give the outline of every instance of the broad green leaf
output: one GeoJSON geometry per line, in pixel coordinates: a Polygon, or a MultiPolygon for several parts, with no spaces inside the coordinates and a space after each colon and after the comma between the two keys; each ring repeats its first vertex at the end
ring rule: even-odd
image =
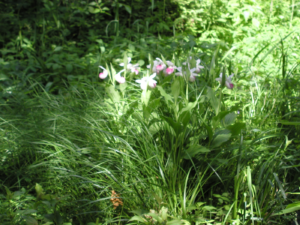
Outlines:
{"type": "Polygon", "coordinates": [[[160,104],[160,99],[158,98],[159,99],[155,99],[150,102],[147,106],[144,103],[143,108],[143,116],[145,119],[149,119],[149,118],[151,114],[160,104]]]}
{"type": "Polygon", "coordinates": [[[119,102],[120,100],[120,95],[118,91],[116,90],[114,86],[111,85],[105,88],[106,92],[113,102],[119,102]]]}
{"type": "Polygon", "coordinates": [[[230,133],[226,133],[228,134],[220,134],[215,137],[211,145],[213,147],[217,147],[219,146],[225,142],[229,140],[232,134],[230,133]]]}
{"type": "Polygon", "coordinates": [[[55,47],[56,48],[52,51],[56,52],[60,51],[64,48],[62,46],[59,46],[55,47]]]}
{"type": "Polygon", "coordinates": [[[126,82],[124,83],[119,85],[119,90],[123,93],[127,86],[128,86],[126,82]]]}
{"type": "Polygon", "coordinates": [[[237,116],[234,112],[232,112],[228,114],[224,117],[224,125],[227,126],[231,125],[235,120],[237,116]]]}
{"type": "Polygon", "coordinates": [[[237,122],[239,123],[236,123],[225,128],[231,131],[230,132],[233,134],[231,135],[236,135],[240,134],[240,133],[242,129],[246,129],[246,125],[247,124],[243,123],[237,122]]]}
{"type": "Polygon", "coordinates": [[[300,210],[300,201],[298,201],[293,203],[292,203],[288,205],[287,206],[286,208],[278,213],[272,214],[275,215],[280,215],[289,213],[294,212],[300,210]]]}
{"type": "Polygon", "coordinates": [[[8,200],[9,198],[10,200],[13,196],[12,192],[5,186],[4,186],[6,190],[8,200]]]}
{"type": "Polygon", "coordinates": [[[210,211],[217,209],[216,208],[212,206],[205,206],[201,208],[203,209],[201,210],[210,211]]]}
{"type": "Polygon", "coordinates": [[[190,121],[191,115],[192,114],[188,111],[183,111],[185,112],[180,113],[178,120],[178,121],[182,123],[183,127],[185,128],[190,121]]]}
{"type": "Polygon", "coordinates": [[[152,109],[153,112],[160,104],[161,100],[162,99],[158,98],[156,99],[155,99],[151,101],[150,102],[148,106],[149,107],[152,109]]]}
{"type": "Polygon", "coordinates": [[[160,91],[160,93],[165,99],[168,104],[168,100],[169,101],[172,103],[173,103],[171,95],[167,94],[164,89],[160,86],[159,85],[155,87],[160,91]]]}
{"type": "Polygon", "coordinates": [[[136,101],[130,104],[128,109],[124,115],[125,115],[126,119],[136,110],[137,107],[138,109],[138,104],[140,104],[136,101]]]}
{"type": "Polygon", "coordinates": [[[214,90],[209,87],[208,88],[207,95],[210,100],[212,106],[216,114],[217,116],[219,112],[219,101],[215,96],[214,90]]]}
{"type": "Polygon", "coordinates": [[[95,8],[92,6],[88,6],[88,11],[91,13],[95,13],[95,8]]]}
{"type": "Polygon", "coordinates": [[[135,51],[135,46],[131,44],[128,44],[128,48],[132,51],[135,51]]]}
{"type": "Polygon", "coordinates": [[[26,223],[28,225],[38,225],[38,222],[35,218],[28,216],[25,217],[26,223]]]}
{"type": "Polygon", "coordinates": [[[192,145],[194,146],[190,146],[186,151],[185,149],[183,157],[185,159],[189,159],[193,157],[198,154],[203,153],[207,153],[211,151],[203,146],[199,145],[192,145]]]}
{"type": "Polygon", "coordinates": [[[177,101],[177,99],[180,93],[180,88],[181,84],[180,86],[180,81],[179,79],[175,79],[171,86],[171,91],[173,98],[174,96],[175,101],[177,101]]]}
{"type": "Polygon", "coordinates": [[[143,223],[147,223],[147,220],[141,216],[134,216],[128,221],[138,221],[143,223]]]}
{"type": "Polygon", "coordinates": [[[205,202],[197,202],[196,205],[197,208],[199,208],[203,205],[207,203],[205,202]]]}
{"type": "Polygon", "coordinates": [[[151,109],[145,105],[143,105],[143,115],[144,119],[148,120],[151,114],[151,109]]]}
{"type": "Polygon", "coordinates": [[[130,6],[128,5],[123,4],[123,5],[128,13],[131,14],[132,11],[130,6]]]}
{"type": "Polygon", "coordinates": [[[194,102],[189,102],[186,107],[185,107],[181,110],[179,114],[181,114],[186,111],[192,112],[190,111],[197,105],[197,101],[194,102]]]}
{"type": "Polygon", "coordinates": [[[141,100],[143,104],[147,106],[150,99],[151,93],[151,91],[146,89],[144,90],[143,91],[141,96],[141,100]]]}
{"type": "Polygon", "coordinates": [[[183,131],[182,128],[182,127],[179,122],[175,122],[172,118],[168,117],[161,116],[169,125],[170,126],[172,127],[175,132],[177,136],[183,131]]]}
{"type": "Polygon", "coordinates": [[[140,67],[144,65],[145,63],[145,61],[143,60],[138,60],[138,63],[140,67]]]}

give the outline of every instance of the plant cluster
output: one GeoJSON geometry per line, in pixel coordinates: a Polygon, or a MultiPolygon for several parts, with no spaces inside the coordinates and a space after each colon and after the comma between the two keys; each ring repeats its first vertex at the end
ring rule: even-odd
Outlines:
{"type": "Polygon", "coordinates": [[[31,1],[8,1],[0,3],[0,53],[0,224],[65,224],[190,224],[287,224],[297,219],[294,212],[299,210],[299,149],[299,102],[299,14],[298,5],[293,1],[211,0],[197,1],[187,0],[141,1],[110,0],[82,1],[49,0],[31,1]]]}

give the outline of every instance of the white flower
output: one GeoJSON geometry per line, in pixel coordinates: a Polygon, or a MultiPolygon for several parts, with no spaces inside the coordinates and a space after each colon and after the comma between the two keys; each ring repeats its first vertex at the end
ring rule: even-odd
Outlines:
{"type": "Polygon", "coordinates": [[[190,75],[189,80],[190,82],[194,82],[196,79],[197,74],[195,73],[196,69],[197,68],[192,68],[194,69],[190,69],[190,75]]]}
{"type": "Polygon", "coordinates": [[[101,79],[105,79],[107,77],[108,73],[108,72],[104,67],[100,66],[99,67],[103,69],[103,72],[99,73],[99,78],[101,79]]]}
{"type": "Polygon", "coordinates": [[[124,69],[119,72],[119,73],[115,75],[115,79],[117,82],[121,84],[125,83],[125,78],[121,76],[121,73],[124,72],[124,69]]]}
{"type": "Polygon", "coordinates": [[[177,67],[176,69],[179,71],[174,74],[178,76],[183,76],[182,67],[177,67]]]}
{"type": "Polygon", "coordinates": [[[198,73],[200,73],[201,69],[205,68],[204,67],[199,65],[201,61],[199,58],[197,61],[196,59],[196,68],[195,72],[198,73]]]}
{"type": "Polygon", "coordinates": [[[157,81],[153,79],[156,75],[156,73],[152,74],[152,75],[148,77],[144,77],[140,80],[136,80],[137,83],[140,83],[140,86],[142,90],[145,90],[147,87],[148,86],[152,88],[155,88],[156,86],[157,81]]]}
{"type": "MultiPolygon", "coordinates": [[[[190,82],[194,82],[196,80],[197,74],[195,72],[196,68],[190,69],[189,67],[190,75],[189,80],[190,82]]],[[[178,72],[174,74],[178,76],[183,76],[187,73],[183,71],[182,72],[182,67],[179,67],[175,68],[179,71],[178,72]]]]}
{"type": "MultiPolygon", "coordinates": [[[[134,65],[130,63],[131,59],[132,58],[128,57],[127,70],[133,72],[131,73],[136,73],[136,76],[139,72],[138,70],[139,68],[139,64],[134,64],[134,65]]],[[[123,63],[119,64],[119,65],[124,67],[125,65],[126,64],[123,63]]]]}
{"type": "MultiPolygon", "coordinates": [[[[166,68],[166,66],[162,60],[158,58],[155,58],[157,59],[153,61],[153,65],[152,70],[153,73],[157,73],[158,75],[158,73],[166,68]]],[[[146,67],[150,69],[150,65],[149,65],[146,67]]]]}
{"type": "MultiPolygon", "coordinates": [[[[230,89],[232,89],[234,86],[231,80],[234,74],[231,74],[231,75],[227,77],[225,74],[225,86],[230,89]]],[[[215,79],[220,82],[221,85],[222,81],[222,73],[220,73],[220,77],[218,78],[215,79]]]]}

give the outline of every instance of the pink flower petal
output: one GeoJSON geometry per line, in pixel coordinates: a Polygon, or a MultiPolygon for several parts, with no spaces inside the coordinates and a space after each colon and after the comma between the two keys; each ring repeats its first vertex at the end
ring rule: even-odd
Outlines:
{"type": "Polygon", "coordinates": [[[227,83],[226,81],[226,87],[230,89],[233,89],[234,85],[231,83],[227,83]]]}
{"type": "Polygon", "coordinates": [[[166,73],[169,75],[173,73],[174,72],[174,68],[170,68],[170,67],[166,69],[166,73]]]}
{"type": "Polygon", "coordinates": [[[157,65],[156,68],[157,71],[159,72],[163,70],[164,69],[164,65],[157,65]]]}
{"type": "Polygon", "coordinates": [[[101,79],[105,79],[106,78],[108,74],[107,71],[102,71],[104,72],[99,73],[99,78],[101,79]]]}

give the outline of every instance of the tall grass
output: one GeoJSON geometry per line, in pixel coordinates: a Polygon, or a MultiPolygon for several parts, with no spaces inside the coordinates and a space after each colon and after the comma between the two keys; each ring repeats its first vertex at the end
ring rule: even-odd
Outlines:
{"type": "MultiPolygon", "coordinates": [[[[1,150],[4,154],[2,158],[2,169],[6,174],[2,184],[14,191],[25,187],[29,194],[34,194],[32,183],[38,183],[44,188],[44,192],[50,194],[53,202],[43,210],[50,215],[60,215],[62,221],[78,224],[99,220],[103,223],[128,221],[132,217],[131,222],[138,221],[150,222],[150,217],[162,222],[168,220],[178,224],[180,220],[192,222],[221,223],[232,221],[242,224],[276,222],[284,221],[283,217],[271,217],[285,207],[287,197],[285,193],[297,187],[297,179],[289,173],[298,173],[295,150],[298,148],[288,139],[280,124],[280,113],[289,111],[285,104],[277,105],[276,100],[283,96],[283,82],[262,83],[254,78],[241,88],[227,89],[217,85],[215,79],[217,71],[223,71],[217,52],[212,60],[203,64],[207,65],[197,83],[190,83],[180,76],[159,77],[159,86],[148,93],[149,99],[145,101],[143,93],[134,82],[129,80],[127,84],[110,86],[106,81],[98,86],[86,83],[82,89],[73,87],[58,95],[51,95],[46,92],[37,92],[34,98],[25,98],[21,102],[14,98],[3,105],[1,150]],[[122,203],[113,208],[113,191],[122,203]],[[111,92],[104,92],[105,88],[111,92]]],[[[12,211],[9,215],[16,221],[24,222],[25,216],[12,211]]],[[[36,219],[43,221],[50,217],[44,216],[36,219]]]]}

